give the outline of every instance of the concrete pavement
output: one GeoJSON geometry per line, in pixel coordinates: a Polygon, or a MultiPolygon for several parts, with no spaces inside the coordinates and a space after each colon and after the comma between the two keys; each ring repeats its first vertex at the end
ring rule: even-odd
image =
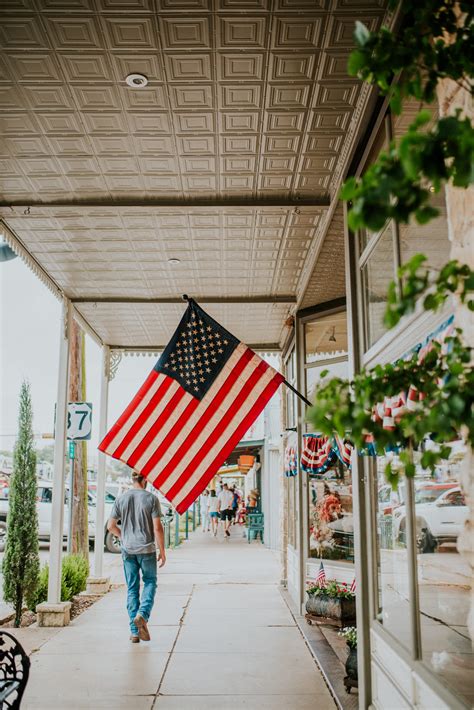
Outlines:
{"type": "MultiPolygon", "coordinates": [[[[231,539],[213,538],[198,529],[187,542],[169,553],[168,563],[160,573],[157,599],[150,622],[151,642],[133,645],[129,642],[124,586],[113,590],[64,629],[21,629],[17,636],[31,649],[38,649],[33,653],[30,679],[22,706],[26,710],[122,708],[169,710],[221,710],[246,708],[252,710],[333,710],[335,704],[278,588],[279,571],[276,556],[257,541],[249,545],[243,540],[241,530],[235,530],[231,539]]],[[[114,562],[118,575],[120,562],[114,562]]]]}

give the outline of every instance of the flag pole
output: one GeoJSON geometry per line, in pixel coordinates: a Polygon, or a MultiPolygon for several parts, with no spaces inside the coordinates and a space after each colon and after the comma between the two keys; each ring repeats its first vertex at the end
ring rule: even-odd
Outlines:
{"type": "MultiPolygon", "coordinates": [[[[306,405],[311,407],[312,403],[303,395],[297,390],[285,379],[282,384],[284,384],[296,394],[306,405]]],[[[190,298],[187,294],[182,294],[182,298],[185,302],[189,303],[195,299],[190,298]]]]}
{"type": "Polygon", "coordinates": [[[285,379],[283,383],[284,384],[296,394],[305,404],[309,406],[313,406],[311,402],[297,390],[285,379]]]}

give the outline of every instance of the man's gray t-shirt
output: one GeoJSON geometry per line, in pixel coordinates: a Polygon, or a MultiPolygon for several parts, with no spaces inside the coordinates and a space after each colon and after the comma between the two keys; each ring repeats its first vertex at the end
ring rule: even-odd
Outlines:
{"type": "Polygon", "coordinates": [[[161,507],[158,498],[151,493],[142,489],[133,488],[125,492],[116,499],[112,510],[111,517],[120,521],[121,533],[121,547],[127,554],[145,554],[154,553],[156,548],[154,536],[153,519],[161,516],[161,507]]]}

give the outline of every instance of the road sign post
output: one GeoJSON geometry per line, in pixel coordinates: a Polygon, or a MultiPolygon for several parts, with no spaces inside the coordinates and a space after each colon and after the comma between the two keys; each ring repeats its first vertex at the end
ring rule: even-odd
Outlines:
{"type": "Polygon", "coordinates": [[[86,402],[69,402],[67,410],[67,438],[69,442],[69,461],[70,465],[68,510],[69,514],[68,527],[67,549],[68,553],[72,553],[72,540],[74,495],[75,453],[75,441],[82,442],[91,438],[92,424],[92,403],[86,402]]]}
{"type": "Polygon", "coordinates": [[[69,464],[70,468],[69,473],[69,488],[68,511],[69,518],[68,523],[67,551],[70,555],[72,551],[72,532],[73,510],[74,473],[75,447],[75,441],[69,441],[69,464]]]}

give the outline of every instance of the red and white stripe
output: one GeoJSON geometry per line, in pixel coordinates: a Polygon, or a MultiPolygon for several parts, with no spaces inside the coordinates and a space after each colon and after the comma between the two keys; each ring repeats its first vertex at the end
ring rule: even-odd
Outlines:
{"type": "Polygon", "coordinates": [[[183,389],[172,377],[153,371],[125,411],[101,443],[100,450],[124,462],[147,477],[166,497],[180,513],[186,510],[202,491],[237,444],[282,382],[284,377],[272,368],[244,344],[240,342],[201,401],[183,389]]]}

